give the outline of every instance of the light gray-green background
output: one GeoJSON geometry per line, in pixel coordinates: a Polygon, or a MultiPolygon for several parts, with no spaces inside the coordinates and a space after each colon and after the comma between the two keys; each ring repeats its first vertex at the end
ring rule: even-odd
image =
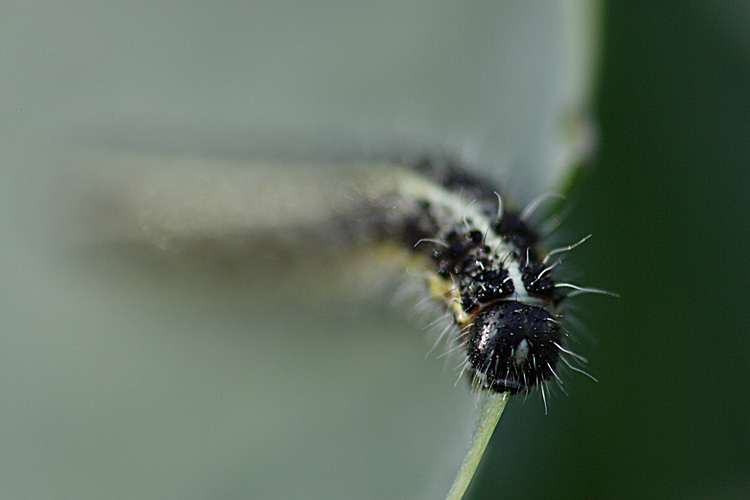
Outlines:
{"type": "MultiPolygon", "coordinates": [[[[233,287],[176,287],[134,271],[126,262],[89,262],[76,243],[81,241],[64,157],[82,143],[158,151],[246,155],[262,149],[302,154],[318,148],[347,153],[396,138],[477,150],[498,176],[515,172],[517,185],[534,184],[561,154],[549,138],[561,111],[553,97],[568,79],[551,4],[514,3],[507,15],[492,4],[400,3],[357,6],[343,2],[304,7],[297,4],[183,3],[10,2],[0,7],[0,188],[2,192],[0,386],[0,496],[13,498],[441,498],[451,480],[469,431],[472,399],[434,357],[421,361],[430,344],[403,314],[363,308],[350,315],[329,317],[315,308],[286,310],[233,287]],[[327,362],[298,347],[300,340],[327,362]]],[[[586,325],[581,348],[600,383],[570,377],[570,397],[555,397],[547,417],[536,399],[511,405],[504,415],[475,493],[477,498],[745,498],[749,495],[748,426],[747,230],[749,77],[748,16],[739,3],[719,7],[696,1],[670,6],[611,6],[607,14],[599,107],[601,151],[596,169],[585,179],[564,230],[573,238],[594,232],[594,238],[571,257],[584,283],[616,290],[622,299],[581,298],[579,315],[586,325]]]]}

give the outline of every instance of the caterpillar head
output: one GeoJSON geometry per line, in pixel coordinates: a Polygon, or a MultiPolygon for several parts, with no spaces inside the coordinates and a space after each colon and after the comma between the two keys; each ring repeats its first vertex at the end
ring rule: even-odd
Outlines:
{"type": "Polygon", "coordinates": [[[500,301],[490,305],[478,313],[469,330],[467,352],[469,365],[474,373],[476,385],[498,392],[508,391],[513,394],[529,391],[536,385],[544,382],[555,375],[555,366],[560,356],[562,329],[555,317],[545,308],[516,301],[500,301]]]}

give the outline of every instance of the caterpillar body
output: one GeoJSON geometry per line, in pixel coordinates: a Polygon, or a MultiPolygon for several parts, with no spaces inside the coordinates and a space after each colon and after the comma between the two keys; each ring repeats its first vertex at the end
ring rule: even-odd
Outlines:
{"type": "MultiPolygon", "coordinates": [[[[429,296],[443,304],[452,325],[453,347],[464,352],[462,371],[471,374],[473,387],[499,393],[527,393],[539,386],[544,398],[548,381],[562,382],[557,369],[560,360],[574,371],[583,371],[570,361],[585,361],[565,346],[567,334],[562,322],[565,299],[584,292],[602,292],[557,281],[558,254],[573,248],[579,243],[545,252],[540,234],[533,226],[531,214],[538,206],[536,201],[519,211],[488,182],[466,171],[459,163],[433,159],[411,161],[346,163],[336,168],[323,168],[312,165],[255,165],[239,169],[236,165],[177,159],[170,165],[165,159],[136,156],[118,160],[118,164],[140,166],[105,189],[99,189],[99,201],[90,211],[97,225],[96,234],[132,235],[177,259],[186,257],[192,247],[200,260],[213,257],[243,263],[268,253],[268,248],[303,260],[320,255],[327,261],[341,249],[364,242],[394,241],[419,263],[429,296]]],[[[249,273],[255,281],[261,277],[256,268],[249,273]]]]}

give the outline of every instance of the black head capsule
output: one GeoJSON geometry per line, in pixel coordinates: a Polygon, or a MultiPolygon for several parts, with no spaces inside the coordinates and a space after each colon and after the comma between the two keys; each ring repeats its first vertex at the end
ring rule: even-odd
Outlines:
{"type": "Polygon", "coordinates": [[[549,379],[553,374],[560,352],[562,329],[549,311],[542,307],[529,305],[515,301],[501,301],[491,305],[479,313],[470,327],[467,352],[469,363],[480,386],[498,392],[509,391],[513,394],[529,391],[532,387],[549,379]]]}

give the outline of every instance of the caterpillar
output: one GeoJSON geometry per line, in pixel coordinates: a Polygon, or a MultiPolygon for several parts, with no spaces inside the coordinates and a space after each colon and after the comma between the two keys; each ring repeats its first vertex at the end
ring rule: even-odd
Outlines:
{"type": "Polygon", "coordinates": [[[100,219],[96,233],[113,232],[120,236],[133,228],[161,251],[178,250],[172,258],[184,258],[190,245],[205,250],[198,258],[223,252],[222,258],[245,261],[273,249],[290,250],[297,258],[330,254],[363,242],[396,242],[422,270],[409,280],[425,280],[424,292],[446,310],[454,349],[462,352],[461,372],[470,374],[473,388],[499,393],[526,394],[539,386],[545,403],[549,381],[562,382],[557,365],[561,362],[573,370],[585,373],[576,363],[586,361],[566,346],[567,332],[563,325],[564,306],[569,298],[582,293],[607,293],[597,289],[580,287],[559,280],[560,255],[584,242],[545,251],[542,233],[534,227],[532,214],[545,198],[539,198],[520,211],[488,181],[466,170],[459,162],[433,158],[376,162],[345,163],[338,168],[280,165],[239,169],[215,162],[208,168],[203,160],[194,165],[182,158],[169,165],[164,158],[137,157],[121,159],[122,165],[137,164],[140,169],[99,192],[100,203],[90,213],[100,219]],[[254,245],[263,248],[262,252],[248,249],[254,245]],[[136,216],[123,223],[125,214],[136,216]]]}

